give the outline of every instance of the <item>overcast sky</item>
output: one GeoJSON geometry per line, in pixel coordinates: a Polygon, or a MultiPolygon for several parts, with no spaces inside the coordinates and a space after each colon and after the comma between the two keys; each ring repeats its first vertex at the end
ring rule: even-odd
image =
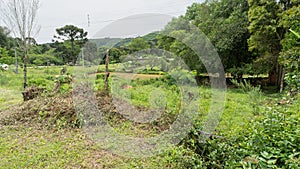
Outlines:
{"type": "MultiPolygon", "coordinates": [[[[89,38],[94,37],[96,33],[114,22],[118,22],[122,18],[128,17],[135,15],[149,13],[163,14],[171,16],[177,16],[181,15],[185,13],[186,8],[194,2],[199,2],[202,0],[40,0],[41,4],[39,12],[39,24],[41,25],[41,29],[39,33],[36,38],[39,43],[51,42],[52,37],[55,33],[55,28],[62,27],[67,24],[73,24],[84,29],[89,32],[89,38]],[[90,18],[90,25],[88,25],[88,14],[90,18]]],[[[168,17],[161,17],[159,22],[157,21],[161,27],[162,22],[161,19],[164,18],[166,23],[168,21],[168,17]]],[[[110,35],[105,36],[109,37],[110,35]]]]}

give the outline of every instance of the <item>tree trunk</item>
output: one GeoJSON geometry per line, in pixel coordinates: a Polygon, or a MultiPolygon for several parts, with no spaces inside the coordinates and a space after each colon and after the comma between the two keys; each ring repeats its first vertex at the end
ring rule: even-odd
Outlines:
{"type": "Polygon", "coordinates": [[[24,87],[23,85],[25,91],[25,89],[26,89],[28,85],[27,78],[27,61],[28,53],[28,49],[26,46],[24,50],[23,66],[24,80],[24,87]]]}
{"type": "Polygon", "coordinates": [[[72,63],[74,67],[76,63],[76,59],[74,55],[75,51],[74,53],[75,46],[74,48],[74,40],[71,39],[71,44],[72,48],[71,51],[72,49],[71,53],[72,63]]]}
{"type": "Polygon", "coordinates": [[[15,56],[15,62],[16,66],[15,73],[18,74],[18,60],[16,48],[14,48],[15,56]]]}
{"type": "Polygon", "coordinates": [[[278,63],[276,63],[276,65],[270,73],[269,72],[268,83],[269,85],[276,86],[279,91],[282,92],[283,88],[284,75],[284,71],[283,66],[278,63]]]}
{"type": "Polygon", "coordinates": [[[269,71],[268,80],[268,84],[272,86],[277,86],[278,80],[278,73],[276,69],[277,68],[273,68],[271,71],[270,73],[269,71]]]}
{"type": "Polygon", "coordinates": [[[284,88],[284,83],[285,71],[283,67],[284,66],[281,66],[282,69],[281,73],[280,86],[280,93],[282,93],[284,88]]]}
{"type": "Polygon", "coordinates": [[[109,71],[109,66],[108,68],[109,64],[109,49],[107,49],[106,54],[106,71],[105,75],[104,88],[105,91],[108,91],[108,85],[109,71]]]}

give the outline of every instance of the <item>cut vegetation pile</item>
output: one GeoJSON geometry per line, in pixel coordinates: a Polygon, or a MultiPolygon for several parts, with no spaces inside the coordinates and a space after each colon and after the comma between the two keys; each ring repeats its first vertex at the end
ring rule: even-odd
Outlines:
{"type": "Polygon", "coordinates": [[[0,124],[5,125],[12,125],[18,123],[34,125],[38,125],[42,127],[76,127],[78,122],[77,116],[73,107],[72,99],[72,95],[73,94],[69,93],[64,95],[57,95],[50,97],[45,97],[41,96],[36,98],[32,100],[27,101],[20,104],[12,107],[1,112],[2,115],[7,115],[0,120],[0,124]]]}
{"type": "MultiPolygon", "coordinates": [[[[11,107],[7,109],[0,111],[0,125],[12,125],[19,124],[33,126],[37,126],[40,128],[46,128],[50,129],[57,128],[81,128],[83,124],[83,120],[76,111],[74,105],[72,92],[64,94],[56,94],[53,96],[48,95],[46,96],[39,96],[35,98],[11,107]]],[[[124,100],[111,97],[102,92],[98,92],[96,95],[98,107],[100,112],[102,112],[106,120],[114,127],[122,129],[122,124],[127,123],[131,123],[131,127],[136,128],[136,130],[145,130],[154,131],[158,132],[166,130],[172,122],[173,118],[166,114],[150,123],[146,124],[135,122],[129,122],[127,116],[128,115],[132,114],[132,110],[144,112],[147,114],[152,113],[156,110],[151,110],[145,107],[139,107],[132,106],[124,100]],[[116,108],[115,104],[123,106],[122,112],[121,110],[116,108]]],[[[146,135],[151,133],[143,133],[146,135]]],[[[82,98],[82,100],[88,100],[83,98],[82,98]]]]}

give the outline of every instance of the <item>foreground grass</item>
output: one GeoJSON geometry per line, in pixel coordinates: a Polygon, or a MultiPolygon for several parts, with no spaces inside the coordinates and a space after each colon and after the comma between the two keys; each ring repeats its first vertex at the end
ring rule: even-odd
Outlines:
{"type": "Polygon", "coordinates": [[[0,168],[64,168],[81,167],[85,156],[88,155],[88,146],[82,134],[78,131],[58,131],[38,130],[35,128],[31,128],[19,126],[2,126],[0,134],[0,168]]]}
{"type": "MultiPolygon", "coordinates": [[[[0,168],[135,168],[139,167],[146,168],[179,168],[184,166],[188,166],[189,161],[194,157],[193,153],[185,149],[178,147],[171,150],[159,156],[145,159],[132,159],[117,156],[105,151],[89,140],[89,139],[81,129],[69,129],[53,130],[43,129],[34,126],[22,126],[22,124],[17,124],[13,126],[0,126],[0,168]]],[[[217,129],[218,133],[222,133],[226,136],[235,135],[238,131],[243,130],[245,125],[253,118],[251,106],[248,99],[248,95],[235,90],[229,90],[227,93],[227,98],[225,110],[223,114],[222,119],[217,129]]],[[[144,132],[132,124],[126,123],[121,128],[120,132],[133,135],[144,132]]],[[[210,93],[208,89],[201,89],[202,107],[202,111],[208,111],[210,93]]]]}
{"type": "Polygon", "coordinates": [[[151,169],[156,168],[177,168],[184,165],[180,161],[180,157],[183,157],[184,153],[189,152],[179,148],[173,149],[163,155],[155,157],[140,159],[133,159],[126,157],[117,156],[103,150],[88,139],[81,130],[48,130],[17,125],[15,126],[0,126],[0,168],[78,168],[147,168],[151,169]]]}

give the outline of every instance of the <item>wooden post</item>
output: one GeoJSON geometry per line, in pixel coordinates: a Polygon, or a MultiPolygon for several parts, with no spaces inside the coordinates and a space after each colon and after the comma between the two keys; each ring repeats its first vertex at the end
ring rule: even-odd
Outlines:
{"type": "Polygon", "coordinates": [[[82,49],[81,53],[82,51],[82,55],[83,67],[85,67],[84,55],[83,51],[84,53],[84,49],[82,47],[81,51],[82,49]]]}
{"type": "Polygon", "coordinates": [[[284,83],[285,71],[283,67],[284,66],[280,66],[281,71],[280,72],[280,77],[281,75],[280,82],[280,93],[282,93],[284,88],[284,83]]]}
{"type": "Polygon", "coordinates": [[[107,49],[106,54],[106,71],[105,75],[104,88],[105,91],[108,91],[108,85],[109,71],[109,49],[107,49]]]}
{"type": "Polygon", "coordinates": [[[18,61],[16,48],[14,48],[15,56],[15,62],[16,66],[15,73],[18,74],[18,61]]]}

